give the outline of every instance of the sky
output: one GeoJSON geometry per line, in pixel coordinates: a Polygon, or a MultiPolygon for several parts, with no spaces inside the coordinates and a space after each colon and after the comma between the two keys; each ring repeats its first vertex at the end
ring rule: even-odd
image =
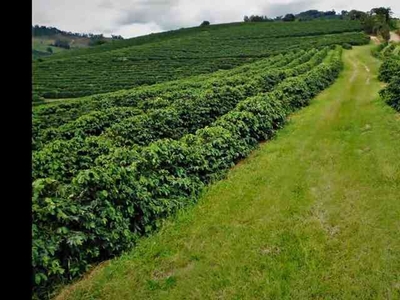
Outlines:
{"type": "Polygon", "coordinates": [[[380,0],[380,2],[369,0],[248,0],[32,0],[32,24],[36,24],[55,27],[65,31],[84,33],[104,34],[104,36],[121,35],[126,38],[175,29],[197,26],[204,20],[208,20],[212,24],[243,21],[243,15],[266,15],[271,18],[288,13],[296,13],[311,9],[316,9],[325,11],[334,9],[338,13],[342,10],[349,10],[354,9],[367,11],[376,6],[391,7],[395,17],[400,17],[400,0],[380,0]]]}

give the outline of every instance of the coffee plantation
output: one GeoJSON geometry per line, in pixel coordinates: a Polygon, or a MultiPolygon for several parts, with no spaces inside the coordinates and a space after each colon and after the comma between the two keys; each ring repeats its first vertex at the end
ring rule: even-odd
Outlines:
{"type": "Polygon", "coordinates": [[[359,45],[367,43],[370,38],[361,33],[359,22],[331,20],[288,24],[259,24],[213,25],[152,37],[118,41],[112,44],[55,55],[33,63],[34,94],[47,98],[86,96],[81,98],[37,105],[33,109],[32,139],[33,219],[33,260],[35,297],[50,297],[56,287],[77,278],[95,264],[118,255],[134,247],[139,238],[159,228],[163,220],[180,209],[196,202],[204,187],[224,176],[229,169],[255,149],[260,141],[271,139],[284,124],[291,113],[308,105],[311,99],[334,82],[342,68],[342,45],[359,45]]]}

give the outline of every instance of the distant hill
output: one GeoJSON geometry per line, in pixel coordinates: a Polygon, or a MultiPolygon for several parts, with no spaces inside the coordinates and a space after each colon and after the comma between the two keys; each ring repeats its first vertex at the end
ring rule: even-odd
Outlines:
{"type": "Polygon", "coordinates": [[[293,50],[304,49],[347,43],[355,45],[364,44],[366,40],[365,35],[361,33],[361,24],[356,21],[332,20],[321,20],[309,22],[286,22],[236,23],[202,26],[149,35],[130,39],[114,41],[98,46],[62,52],[42,59],[33,64],[33,85],[35,94],[47,99],[72,98],[127,89],[143,85],[149,85],[217,71],[221,69],[229,69],[265,57],[293,50]]]}
{"type": "Polygon", "coordinates": [[[269,18],[266,16],[258,15],[244,16],[244,22],[282,22],[280,21],[286,22],[301,21],[324,20],[331,20],[335,19],[338,20],[342,19],[346,19],[346,15],[347,11],[343,11],[338,15],[334,10],[328,11],[308,10],[306,11],[295,14],[289,13],[284,16],[283,15],[273,18],[269,18]]]}
{"type": "Polygon", "coordinates": [[[34,59],[41,57],[45,57],[57,53],[72,49],[87,48],[104,44],[114,40],[123,40],[122,36],[113,36],[110,38],[105,37],[101,34],[98,35],[90,33],[89,34],[68,32],[60,30],[54,27],[49,27],[36,25],[32,27],[32,55],[34,59]]]}

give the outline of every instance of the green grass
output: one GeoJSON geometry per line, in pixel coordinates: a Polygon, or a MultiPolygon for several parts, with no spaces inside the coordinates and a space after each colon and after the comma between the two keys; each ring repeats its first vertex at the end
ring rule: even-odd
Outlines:
{"type": "Polygon", "coordinates": [[[400,299],[400,117],[377,97],[382,85],[376,79],[379,62],[370,55],[371,45],[343,52],[345,68],[336,83],[313,100],[310,106],[293,115],[288,125],[271,141],[263,144],[247,159],[231,170],[227,178],[213,185],[204,193],[198,205],[180,213],[176,218],[167,221],[160,232],[143,240],[133,251],[98,268],[85,279],[64,290],[58,299],[400,299]]]}

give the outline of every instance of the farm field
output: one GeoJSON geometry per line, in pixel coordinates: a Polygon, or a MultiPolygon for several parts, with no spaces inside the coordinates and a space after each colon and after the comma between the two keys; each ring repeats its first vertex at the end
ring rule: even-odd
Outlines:
{"type": "Polygon", "coordinates": [[[163,33],[135,39],[119,41],[89,49],[85,49],[55,54],[33,64],[33,83],[34,93],[45,98],[72,98],[132,88],[136,86],[149,85],[217,71],[221,69],[230,69],[266,57],[300,48],[307,49],[311,46],[320,47],[336,44],[348,43],[358,45],[366,43],[366,36],[362,33],[360,24],[356,21],[348,21],[333,20],[325,21],[303,22],[296,24],[282,24],[268,23],[251,24],[243,23],[235,24],[215,25],[178,31],[167,34],[163,33]]]}
{"type": "Polygon", "coordinates": [[[112,42],[99,46],[56,53],[33,62],[32,153],[32,259],[34,283],[34,299],[49,299],[57,295],[61,299],[162,299],[209,298],[249,299],[265,297],[291,299],[297,293],[301,299],[320,298],[351,298],[364,287],[365,299],[397,296],[400,273],[392,272],[389,265],[396,267],[398,243],[394,229],[398,225],[399,205],[393,200],[399,197],[399,114],[399,49],[397,44],[366,45],[371,42],[358,21],[327,20],[323,21],[238,23],[202,26],[112,42]],[[364,224],[380,237],[366,248],[364,224]],[[387,253],[379,258],[377,251],[386,242],[387,253]],[[361,258],[364,264],[357,268],[355,257],[361,258]],[[88,274],[98,264],[97,272],[88,274]],[[246,284],[238,289],[237,281],[246,284]],[[380,275],[372,275],[379,268],[380,275]]]}
{"type": "Polygon", "coordinates": [[[227,178],[212,185],[201,194],[198,204],[180,212],[175,218],[169,218],[158,233],[141,240],[134,250],[97,268],[83,280],[65,289],[56,299],[311,299],[398,299],[400,295],[400,222],[400,116],[380,99],[378,93],[384,85],[377,79],[380,61],[370,55],[372,46],[363,46],[343,51],[344,68],[335,83],[312,100],[310,106],[292,114],[288,124],[276,134],[274,139],[264,143],[247,158],[229,171],[227,178]]]}
{"type": "Polygon", "coordinates": [[[33,107],[33,142],[32,165],[33,193],[33,264],[37,294],[49,293],[55,285],[67,282],[84,273],[92,264],[114,256],[134,246],[139,238],[152,232],[159,227],[163,218],[196,201],[204,186],[219,179],[232,166],[257,146],[258,142],[273,137],[278,129],[283,126],[288,114],[308,104],[309,100],[333,82],[341,70],[341,47],[333,45],[315,48],[311,41],[307,50],[300,48],[273,55],[233,69],[144,87],[33,107]]]}
{"type": "Polygon", "coordinates": [[[218,72],[208,77],[202,77],[159,85],[148,88],[137,89],[84,99],[74,102],[51,106],[44,106],[34,111],[35,120],[33,130],[35,142],[34,146],[37,150],[53,144],[52,142],[62,140],[73,142],[83,137],[98,135],[110,140],[115,140],[114,144],[120,146],[135,143],[142,145],[161,138],[171,137],[171,133],[163,132],[175,128],[180,129],[180,135],[194,131],[207,125],[217,117],[227,112],[242,100],[247,97],[271,90],[274,86],[288,77],[292,77],[308,71],[314,66],[320,63],[328,53],[328,47],[321,50],[298,51],[285,55],[280,55],[229,71],[218,72]],[[144,129],[143,124],[149,130],[147,136],[137,137],[131,136],[132,132],[126,130],[131,123],[136,123],[131,130],[144,129]],[[170,119],[181,119],[183,123],[165,124],[165,129],[159,128],[165,122],[174,121],[170,119]],[[153,119],[154,124],[148,123],[148,117],[153,119]],[[128,112],[135,112],[136,116],[132,120],[133,115],[128,112]],[[161,120],[162,115],[167,119],[161,120]],[[119,115],[114,114],[116,109],[119,115]]]}
{"type": "Polygon", "coordinates": [[[145,35],[130,39],[118,40],[110,44],[105,44],[98,47],[81,49],[73,52],[64,52],[63,54],[53,58],[54,59],[64,58],[76,56],[81,56],[104,52],[151,43],[155,43],[176,38],[182,38],[199,34],[208,33],[226,38],[230,36],[237,35],[230,32],[238,33],[241,36],[248,35],[250,31],[258,32],[258,35],[271,37],[284,36],[304,36],[307,31],[319,33],[326,31],[328,26],[334,26],[335,30],[330,29],[329,32],[336,33],[360,31],[360,22],[345,22],[332,20],[330,21],[317,21],[317,23],[300,24],[286,23],[287,24],[277,23],[245,23],[241,22],[235,23],[228,23],[211,25],[206,27],[200,27],[184,28],[153,34],[145,35]],[[321,29],[316,29],[314,25],[320,25],[321,29]]]}

